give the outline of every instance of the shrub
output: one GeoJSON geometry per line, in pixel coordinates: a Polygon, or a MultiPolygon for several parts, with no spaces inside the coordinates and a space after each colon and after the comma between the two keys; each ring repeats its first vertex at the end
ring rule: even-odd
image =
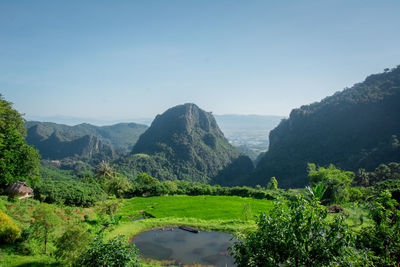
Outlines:
{"type": "Polygon", "coordinates": [[[398,266],[398,262],[400,262],[400,212],[397,207],[398,207],[397,201],[391,198],[391,194],[387,191],[383,191],[370,205],[370,213],[374,222],[373,226],[363,228],[359,235],[358,240],[359,246],[362,248],[366,248],[370,250],[374,253],[376,266],[398,266]]]}
{"type": "Polygon", "coordinates": [[[364,198],[362,191],[358,188],[351,187],[349,188],[350,202],[354,202],[363,200],[363,196],[364,198]]]}
{"type": "Polygon", "coordinates": [[[119,198],[122,198],[125,194],[127,192],[131,189],[132,185],[126,177],[122,176],[114,176],[109,178],[105,178],[103,182],[102,181],[102,186],[106,193],[110,195],[114,195],[119,198]]]}
{"type": "Polygon", "coordinates": [[[21,230],[9,216],[2,211],[0,209],[0,243],[14,243],[21,235],[21,230]]]}
{"type": "Polygon", "coordinates": [[[310,163],[308,165],[308,174],[310,181],[311,186],[322,185],[327,188],[322,199],[325,202],[329,204],[347,202],[350,196],[349,191],[350,185],[354,177],[354,173],[347,171],[343,171],[337,168],[332,164],[326,168],[322,167],[318,167],[314,164],[310,163]]]}
{"type": "Polygon", "coordinates": [[[245,234],[238,235],[238,240],[230,249],[238,266],[365,266],[368,262],[368,258],[353,247],[353,237],[350,233],[344,221],[343,217],[336,217],[333,222],[327,222],[327,211],[326,207],[320,205],[318,201],[314,198],[307,200],[299,196],[289,204],[282,201],[278,201],[274,208],[268,215],[264,214],[260,215],[257,221],[257,228],[245,234]]]}
{"type": "Polygon", "coordinates": [[[115,222],[115,220],[114,216],[119,208],[123,205],[122,204],[121,200],[109,200],[105,201],[98,203],[99,204],[95,207],[98,212],[100,217],[103,219],[105,219],[104,215],[105,216],[108,215],[110,220],[111,221],[107,221],[103,222],[107,225],[111,222],[111,223],[115,222]]]}
{"type": "Polygon", "coordinates": [[[138,251],[133,244],[127,242],[124,236],[118,236],[111,239],[107,242],[100,236],[95,239],[90,246],[89,250],[78,259],[77,266],[98,267],[106,266],[109,267],[114,266],[123,267],[140,266],[137,260],[138,251]]]}

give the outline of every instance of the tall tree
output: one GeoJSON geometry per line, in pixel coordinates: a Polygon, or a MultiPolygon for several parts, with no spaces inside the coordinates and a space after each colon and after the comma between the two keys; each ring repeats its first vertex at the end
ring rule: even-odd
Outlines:
{"type": "Polygon", "coordinates": [[[59,218],[49,204],[41,203],[36,209],[33,213],[33,221],[31,225],[35,231],[36,237],[44,242],[44,253],[47,254],[47,245],[51,235],[54,231],[56,227],[60,222],[59,218]]]}
{"type": "Polygon", "coordinates": [[[267,185],[267,189],[273,190],[277,190],[278,188],[278,183],[275,177],[271,177],[271,178],[267,185]]]}
{"type": "Polygon", "coordinates": [[[0,187],[4,187],[16,181],[20,180],[25,181],[31,184],[38,179],[39,164],[40,164],[38,151],[26,144],[25,139],[26,131],[24,127],[24,120],[19,112],[12,108],[12,104],[4,99],[0,93],[0,187]]]}
{"type": "Polygon", "coordinates": [[[102,161],[96,167],[95,172],[95,176],[98,180],[102,180],[110,178],[115,176],[116,174],[108,162],[102,161]]]}

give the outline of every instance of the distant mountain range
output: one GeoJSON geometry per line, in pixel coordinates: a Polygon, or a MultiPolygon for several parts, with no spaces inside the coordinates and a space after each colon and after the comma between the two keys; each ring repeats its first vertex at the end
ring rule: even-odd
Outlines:
{"type": "Polygon", "coordinates": [[[50,122],[67,125],[68,126],[74,126],[80,124],[90,124],[96,126],[106,126],[113,125],[121,123],[131,123],[133,122],[139,124],[143,124],[149,127],[153,119],[154,118],[147,117],[143,117],[124,119],[111,119],[91,118],[67,116],[60,115],[52,116],[38,116],[26,115],[25,118],[27,121],[50,122]]]}
{"type": "MultiPolygon", "coordinates": [[[[154,120],[150,118],[140,118],[134,119],[135,123],[120,123],[109,126],[96,126],[85,122],[100,124],[111,122],[103,120],[86,118],[79,118],[63,116],[56,116],[52,117],[31,117],[41,121],[29,121],[25,124],[28,129],[33,126],[40,124],[45,137],[49,136],[56,130],[70,141],[77,137],[81,137],[85,135],[92,135],[96,137],[106,145],[111,146],[115,151],[128,152],[133,146],[139,137],[151,123],[154,120]],[[43,122],[44,119],[53,122],[43,122]],[[75,122],[80,122],[80,124],[74,124],[75,122]],[[75,125],[70,127],[70,123],[75,125]]],[[[285,117],[279,116],[255,115],[247,115],[232,114],[228,115],[214,115],[222,131],[231,144],[238,148],[242,152],[246,154],[253,160],[263,151],[267,149],[268,145],[268,133],[285,117]]],[[[32,146],[37,144],[31,141],[32,146]]]]}
{"type": "Polygon", "coordinates": [[[115,152],[113,148],[105,144],[98,138],[92,135],[86,135],[79,137],[76,136],[72,137],[60,131],[56,130],[48,136],[45,135],[44,128],[38,124],[29,128],[28,131],[27,139],[28,144],[32,145],[39,150],[43,159],[51,159],[58,160],[70,157],[97,158],[111,159],[115,157],[115,152]]]}
{"type": "Polygon", "coordinates": [[[398,139],[400,135],[400,65],[397,68],[367,77],[365,81],[326,98],[321,101],[292,110],[289,118],[282,121],[275,129],[270,132],[270,143],[269,148],[258,164],[254,175],[249,184],[265,184],[270,177],[275,176],[280,186],[285,187],[302,187],[308,183],[306,167],[308,163],[314,163],[318,165],[325,166],[331,163],[342,169],[356,171],[360,168],[372,170],[382,163],[387,163],[393,161],[400,161],[400,144],[398,139]]]}
{"type": "Polygon", "coordinates": [[[105,156],[107,159],[115,157],[115,153],[119,154],[130,151],[142,133],[148,128],[147,126],[133,123],[122,123],[109,126],[96,126],[88,124],[80,124],[75,126],[71,126],[47,122],[41,122],[29,121],[24,124],[27,129],[27,135],[26,139],[28,143],[39,149],[43,159],[60,159],[77,156],[90,158],[96,156],[101,157],[101,155],[105,156]]]}
{"type": "Polygon", "coordinates": [[[242,154],[228,142],[211,113],[204,111],[194,104],[184,104],[169,109],[156,117],[148,130],[141,135],[129,156],[120,158],[116,164],[122,172],[134,174],[144,172],[148,173],[162,180],[182,179],[192,181],[226,184],[233,184],[245,179],[244,175],[249,174],[253,168],[252,162],[246,155],[242,154]]]}

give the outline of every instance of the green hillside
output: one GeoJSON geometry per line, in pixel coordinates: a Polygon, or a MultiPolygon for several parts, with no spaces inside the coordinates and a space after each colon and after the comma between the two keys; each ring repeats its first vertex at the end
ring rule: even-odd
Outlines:
{"type": "Polygon", "coordinates": [[[281,122],[270,134],[270,144],[268,152],[264,155],[257,166],[255,174],[250,184],[261,183],[273,176],[277,178],[279,185],[283,187],[301,187],[308,183],[306,172],[307,163],[312,162],[318,165],[327,165],[331,163],[340,168],[355,171],[361,168],[372,170],[381,163],[388,163],[394,161],[400,161],[400,145],[397,137],[400,136],[400,66],[392,70],[370,76],[364,81],[324,99],[321,101],[292,110],[289,118],[281,122]]]}
{"type": "Polygon", "coordinates": [[[90,159],[96,158],[107,159],[111,159],[115,157],[114,149],[110,146],[105,144],[98,138],[92,135],[85,135],[81,137],[73,137],[67,132],[61,132],[56,130],[47,137],[44,134],[46,128],[39,124],[37,124],[28,129],[28,135],[26,139],[28,143],[38,149],[43,159],[47,159],[58,160],[70,157],[82,157],[90,159]]]}

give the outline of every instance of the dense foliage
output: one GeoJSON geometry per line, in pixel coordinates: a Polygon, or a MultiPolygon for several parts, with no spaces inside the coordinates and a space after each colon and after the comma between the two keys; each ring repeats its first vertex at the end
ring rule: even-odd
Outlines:
{"type": "Polygon", "coordinates": [[[138,180],[126,194],[126,196],[150,196],[173,195],[187,195],[192,196],[203,195],[226,196],[233,196],[250,197],[260,199],[273,199],[280,195],[288,195],[289,193],[283,191],[273,190],[267,190],[261,187],[255,188],[242,186],[228,187],[223,187],[219,185],[212,185],[200,183],[183,181],[182,180],[172,181],[164,181],[160,182],[156,179],[146,174],[142,174],[138,180]],[[148,179],[144,181],[143,176],[148,179]]]}
{"type": "Polygon", "coordinates": [[[37,177],[39,165],[39,154],[34,148],[26,144],[25,139],[26,130],[23,126],[24,120],[19,112],[12,108],[12,104],[5,100],[0,94],[0,187],[5,187],[16,181],[25,181],[31,184],[37,181],[37,177]]]}
{"type": "Polygon", "coordinates": [[[355,178],[355,182],[357,185],[364,186],[372,186],[382,181],[390,179],[395,179],[400,180],[400,163],[396,162],[392,162],[388,164],[380,164],[374,171],[368,172],[362,169],[358,171],[356,176],[355,178]]]}
{"type": "Polygon", "coordinates": [[[227,140],[219,128],[213,116],[193,104],[186,104],[171,108],[162,114],[157,116],[148,130],[140,136],[129,157],[123,158],[117,162],[118,170],[126,175],[134,175],[145,172],[161,180],[171,180],[180,179],[207,183],[216,180],[222,184],[233,184],[243,182],[245,175],[251,172],[253,168],[251,160],[246,156],[242,156],[227,140]],[[230,173],[225,175],[224,170],[231,168],[230,173]]]}
{"type": "Polygon", "coordinates": [[[360,247],[372,251],[374,254],[373,260],[377,266],[397,266],[400,261],[400,212],[398,209],[398,205],[397,201],[391,198],[391,194],[385,190],[370,203],[371,216],[375,225],[363,228],[359,236],[358,241],[360,247]]]}
{"type": "Polygon", "coordinates": [[[45,180],[40,183],[34,188],[35,198],[48,203],[62,203],[67,205],[89,207],[94,205],[98,201],[104,199],[106,195],[102,188],[98,184],[94,183],[85,183],[78,180],[71,180],[59,181],[49,180],[45,180]]]}
{"type": "Polygon", "coordinates": [[[74,179],[79,179],[79,178],[75,171],[71,170],[63,170],[58,168],[54,166],[46,166],[42,160],[39,170],[40,177],[44,180],[55,180],[62,181],[74,179]]]}
{"type": "Polygon", "coordinates": [[[356,171],[361,168],[371,171],[381,163],[387,163],[400,160],[400,147],[398,138],[400,131],[400,66],[390,71],[367,77],[365,81],[316,103],[292,110],[290,118],[282,121],[275,129],[270,132],[270,144],[269,149],[257,166],[255,175],[251,182],[253,184],[259,184],[267,178],[275,176],[281,187],[302,187],[308,183],[305,171],[308,162],[313,162],[320,166],[325,166],[331,163],[340,168],[352,171],[356,171]]]}
{"type": "Polygon", "coordinates": [[[238,241],[231,247],[236,263],[240,266],[280,266],[284,265],[293,266],[361,266],[366,265],[368,261],[366,257],[354,248],[354,240],[347,227],[343,217],[336,217],[331,223],[327,219],[328,212],[326,207],[320,205],[316,198],[307,199],[299,197],[289,203],[277,202],[274,208],[267,214],[261,214],[257,220],[257,228],[244,235],[238,235],[238,241]]]}
{"type": "Polygon", "coordinates": [[[318,167],[314,164],[308,164],[308,174],[311,186],[322,185],[326,188],[325,189],[322,199],[322,203],[343,203],[349,201],[350,197],[350,185],[352,181],[354,176],[354,172],[344,171],[338,169],[332,164],[326,168],[322,167],[318,167]]]}
{"type": "Polygon", "coordinates": [[[126,243],[126,238],[122,236],[118,236],[107,241],[107,242],[99,235],[90,246],[90,249],[79,258],[77,264],[78,266],[95,267],[100,267],[105,266],[109,267],[113,266],[118,267],[126,267],[141,266],[137,261],[137,255],[138,253],[133,243],[126,243]]]}

